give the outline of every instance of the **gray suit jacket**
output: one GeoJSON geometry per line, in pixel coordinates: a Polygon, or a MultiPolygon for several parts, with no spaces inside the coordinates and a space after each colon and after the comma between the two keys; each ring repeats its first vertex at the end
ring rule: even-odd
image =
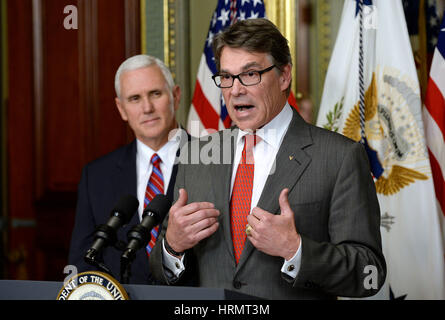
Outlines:
{"type": "MultiPolygon", "coordinates": [[[[364,283],[370,280],[366,265],[375,266],[378,288],[383,284],[386,274],[386,266],[381,247],[380,224],[380,211],[366,153],[362,145],[340,135],[308,124],[294,110],[292,120],[277,155],[275,172],[269,176],[257,206],[272,213],[280,214],[278,199],[280,192],[285,188],[290,188],[289,201],[295,217],[295,225],[302,238],[302,253],[301,266],[297,277],[293,279],[282,273],[283,258],[270,256],[259,251],[247,240],[238,265],[235,262],[231,237],[229,204],[234,144],[238,130],[227,130],[218,132],[206,138],[189,143],[188,150],[181,150],[182,162],[179,166],[174,195],[178,199],[179,188],[187,189],[189,202],[210,201],[222,212],[219,218],[220,227],[213,235],[202,241],[186,253],[186,259],[192,259],[198,264],[189,267],[199,276],[199,286],[224,288],[268,299],[327,299],[339,296],[368,296],[378,292],[364,283]],[[206,163],[206,156],[218,161],[206,163]]],[[[174,284],[174,280],[162,266],[162,241],[157,241],[150,260],[150,267],[155,277],[168,284],[174,284]]],[[[168,219],[166,217],[160,239],[164,237],[168,219]]]]}

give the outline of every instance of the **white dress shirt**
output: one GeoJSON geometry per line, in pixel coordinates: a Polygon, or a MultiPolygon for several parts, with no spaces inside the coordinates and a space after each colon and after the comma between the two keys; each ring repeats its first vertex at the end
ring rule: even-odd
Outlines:
{"type": "Polygon", "coordinates": [[[138,213],[140,221],[142,220],[142,215],[144,207],[144,202],[146,187],[152,172],[153,166],[150,160],[154,153],[157,153],[161,160],[160,166],[164,181],[164,194],[168,193],[167,192],[177,152],[180,142],[179,134],[180,130],[178,130],[175,135],[173,135],[169,141],[157,151],[155,151],[137,139],[136,167],[137,179],[137,196],[139,203],[138,213]]]}
{"type": "MultiPolygon", "coordinates": [[[[254,155],[254,177],[251,204],[251,210],[256,207],[265,185],[267,179],[269,175],[274,173],[275,169],[275,159],[284,137],[292,118],[292,111],[290,106],[287,102],[282,111],[273,119],[263,127],[255,132],[261,139],[255,146],[253,151],[254,155]]],[[[234,165],[231,180],[231,189],[230,193],[232,193],[233,186],[237,170],[241,157],[244,144],[244,136],[252,133],[239,130],[236,143],[234,159],[234,165]]],[[[285,260],[283,265],[281,271],[294,279],[298,273],[301,262],[301,243],[295,255],[289,261],[285,260]],[[289,268],[292,264],[293,267],[289,268]]],[[[181,260],[167,253],[163,242],[164,253],[163,256],[163,263],[177,278],[185,268],[182,262],[184,257],[181,260]]]]}

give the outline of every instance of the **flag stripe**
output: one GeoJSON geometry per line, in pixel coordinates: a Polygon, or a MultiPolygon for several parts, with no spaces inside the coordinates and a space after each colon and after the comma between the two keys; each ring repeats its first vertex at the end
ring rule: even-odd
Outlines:
{"type": "Polygon", "coordinates": [[[444,213],[445,211],[445,184],[444,177],[442,174],[441,168],[434,155],[428,149],[430,159],[431,167],[433,175],[434,185],[437,199],[441,208],[442,213],[444,213]]]}
{"type": "Polygon", "coordinates": [[[425,130],[427,143],[434,183],[436,196],[438,202],[443,214],[445,211],[445,183],[444,179],[445,175],[445,29],[445,16],[440,28],[437,46],[435,49],[430,72],[430,77],[428,83],[425,100],[425,108],[423,111],[423,116],[425,123],[425,130]]]}
{"type": "Polygon", "coordinates": [[[196,81],[194,96],[192,102],[197,114],[198,114],[199,118],[204,125],[205,128],[210,128],[218,130],[219,119],[219,115],[215,111],[212,106],[208,101],[201,88],[200,82],[196,81]]]}
{"type": "Polygon", "coordinates": [[[425,105],[431,117],[438,127],[441,132],[445,132],[445,100],[440,91],[433,80],[432,81],[431,77],[428,83],[427,91],[425,99],[425,105]]]}
{"type": "Polygon", "coordinates": [[[207,62],[207,58],[203,55],[201,58],[201,60],[198,72],[197,79],[200,83],[201,89],[211,106],[215,112],[220,112],[221,94],[221,89],[216,86],[211,78],[214,73],[209,67],[209,63],[207,62]]]}
{"type": "Polygon", "coordinates": [[[425,132],[428,150],[433,154],[441,169],[442,176],[445,176],[445,153],[444,136],[443,131],[441,131],[437,124],[431,116],[428,109],[424,108],[423,111],[423,118],[425,125],[425,132]]]}
{"type": "Polygon", "coordinates": [[[432,62],[431,67],[430,76],[435,82],[437,86],[440,90],[443,96],[445,97],[445,79],[443,75],[445,74],[445,57],[441,55],[441,54],[437,48],[436,48],[434,56],[432,62]]]}

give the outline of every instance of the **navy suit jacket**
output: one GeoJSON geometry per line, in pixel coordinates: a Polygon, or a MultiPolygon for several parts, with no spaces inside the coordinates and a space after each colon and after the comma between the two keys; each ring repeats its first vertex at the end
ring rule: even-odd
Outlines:
{"type": "MultiPolygon", "coordinates": [[[[136,140],[86,165],[83,169],[78,189],[78,197],[75,222],[72,234],[69,256],[69,264],[77,266],[78,273],[98,269],[84,262],[84,256],[93,243],[96,227],[107,222],[110,217],[111,210],[122,196],[128,194],[137,197],[136,151],[137,147],[136,140]]],[[[148,258],[146,251],[141,249],[137,253],[132,265],[129,283],[136,284],[159,284],[153,277],[149,269],[148,258]]],[[[106,247],[99,257],[110,270],[113,277],[120,281],[120,259],[122,252],[114,247],[106,247]]],[[[136,211],[130,222],[119,229],[117,233],[118,241],[127,242],[127,232],[135,225],[140,223],[138,215],[136,211]]],[[[177,165],[174,165],[166,195],[172,200],[177,170],[177,165]]]]}

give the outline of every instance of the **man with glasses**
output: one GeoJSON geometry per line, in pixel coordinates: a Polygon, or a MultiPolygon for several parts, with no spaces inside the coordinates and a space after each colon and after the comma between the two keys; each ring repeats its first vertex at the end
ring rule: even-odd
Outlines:
{"type": "MultiPolygon", "coordinates": [[[[366,153],[362,145],[338,134],[307,124],[287,102],[290,90],[292,62],[287,41],[273,24],[265,19],[238,21],[213,39],[213,47],[218,73],[212,77],[216,85],[221,88],[229,114],[236,127],[201,139],[199,164],[187,163],[191,159],[184,159],[179,166],[175,189],[175,202],[164,222],[164,227],[149,264],[155,277],[168,284],[173,284],[184,275],[184,271],[193,267],[188,261],[197,261],[196,271],[200,286],[224,288],[268,299],[331,299],[340,296],[369,296],[377,293],[385,278],[386,268],[381,246],[379,207],[366,153]],[[369,267],[375,272],[372,284],[368,283],[369,267]],[[205,158],[206,153],[212,157],[213,163],[205,158]]],[[[189,155],[193,149],[190,143],[189,155]]]]}

